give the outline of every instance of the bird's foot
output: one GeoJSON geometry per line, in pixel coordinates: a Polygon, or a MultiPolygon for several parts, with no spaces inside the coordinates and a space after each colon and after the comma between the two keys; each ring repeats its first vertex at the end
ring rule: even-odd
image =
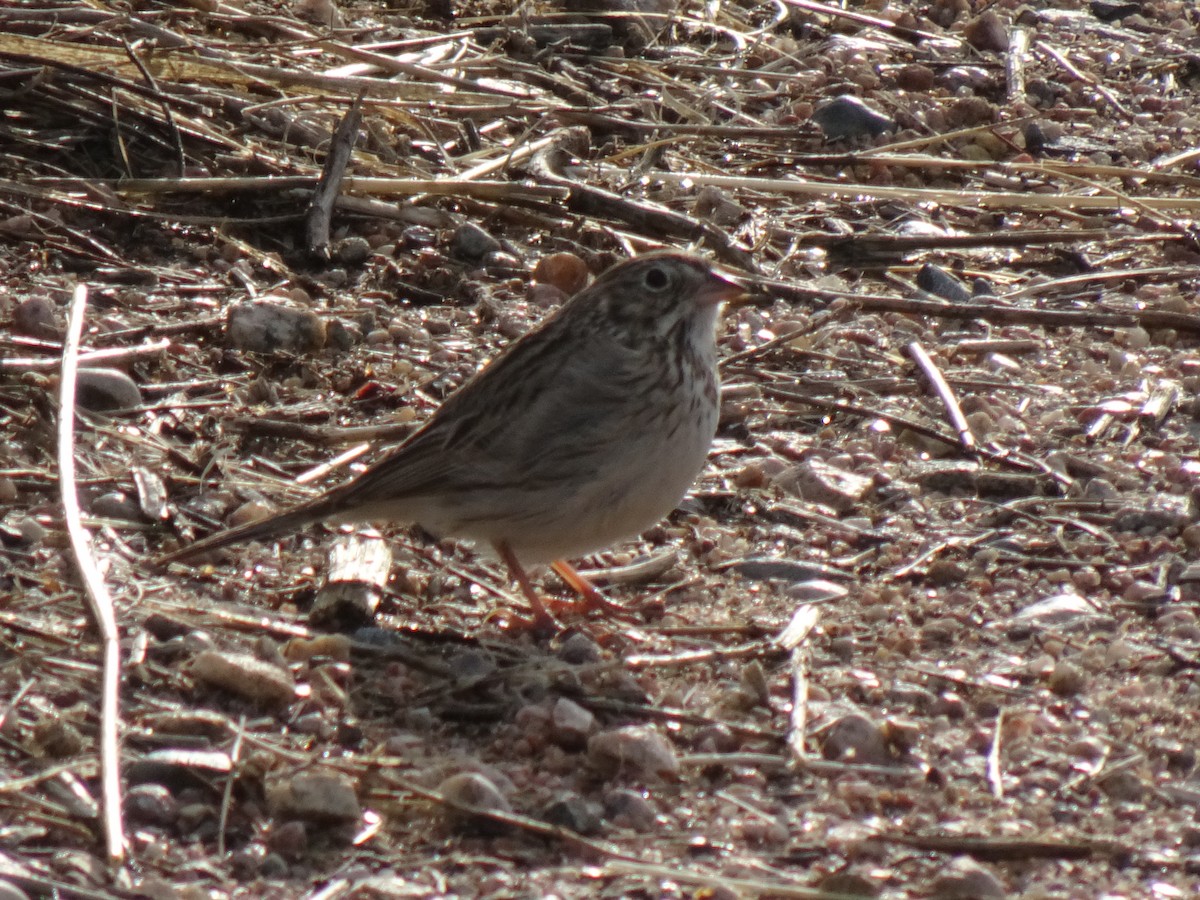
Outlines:
{"type": "Polygon", "coordinates": [[[528,634],[536,638],[552,637],[566,629],[543,604],[539,607],[531,607],[532,615],[526,616],[510,609],[496,610],[487,616],[487,620],[497,622],[506,631],[516,634],[528,634]]]}
{"type": "Polygon", "coordinates": [[[634,611],[607,598],[584,576],[564,560],[552,562],[552,568],[580,598],[581,604],[569,604],[573,607],[581,606],[584,612],[595,611],[627,622],[638,622],[639,618],[634,611]]]}

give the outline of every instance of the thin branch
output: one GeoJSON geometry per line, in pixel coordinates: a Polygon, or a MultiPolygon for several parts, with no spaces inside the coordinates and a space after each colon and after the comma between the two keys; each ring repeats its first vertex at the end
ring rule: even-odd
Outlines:
{"type": "Polygon", "coordinates": [[[59,480],[65,523],[73,553],[94,618],[99,629],[104,651],[102,681],[99,743],[104,826],[110,864],[117,865],[123,861],[125,854],[119,774],[119,688],[120,666],[119,632],[111,598],[90,547],[90,535],[82,525],[74,465],[74,439],[75,401],[79,350],[88,294],[86,284],[75,287],[63,351],[61,374],[58,455],[59,480]]]}
{"type": "MultiPolygon", "coordinates": [[[[159,356],[166,352],[171,346],[171,341],[165,338],[154,342],[132,347],[115,347],[77,353],[77,361],[80,366],[115,365],[127,363],[141,358],[159,356]]],[[[0,371],[11,370],[19,372],[32,371],[50,371],[58,368],[61,364],[61,358],[43,357],[13,357],[0,360],[0,371]]]]}
{"type": "Polygon", "coordinates": [[[863,309],[954,319],[980,320],[1000,324],[1021,324],[1054,327],[1095,328],[1167,328],[1190,334],[1200,334],[1200,316],[1172,310],[1131,308],[1126,311],[1082,309],[1051,309],[971,303],[967,304],[947,303],[881,295],[849,295],[806,287],[794,282],[760,278],[755,281],[764,291],[774,297],[795,302],[844,299],[863,309]]]}
{"type": "Polygon", "coordinates": [[[1013,27],[1010,37],[1006,63],[1007,96],[1010,103],[1024,102],[1026,89],[1025,64],[1030,42],[1029,32],[1025,27],[1013,27]]]}
{"type": "Polygon", "coordinates": [[[1003,708],[997,714],[993,732],[993,738],[987,757],[986,763],[987,779],[991,788],[993,796],[998,800],[1002,800],[1004,796],[1003,778],[1000,761],[1001,755],[1003,716],[1003,708]]]}
{"type": "Polygon", "coordinates": [[[978,445],[969,424],[964,415],[952,389],[933,360],[918,342],[911,342],[907,347],[908,352],[927,379],[941,401],[952,424],[958,435],[961,448],[969,453],[974,453],[978,445]]]}
{"type": "Polygon", "coordinates": [[[339,192],[359,132],[363,96],[360,92],[337,126],[328,150],[322,173],[313,194],[306,218],[306,240],[308,252],[328,261],[330,233],[334,204],[339,192]]]}
{"type": "Polygon", "coordinates": [[[552,145],[534,156],[528,167],[532,176],[544,186],[568,189],[566,204],[571,211],[591,216],[602,216],[625,223],[642,234],[663,234],[692,241],[702,241],[709,245],[722,261],[753,271],[755,267],[751,254],[735,243],[727,233],[695,218],[648,201],[635,201],[610,191],[570,177],[565,170],[566,151],[560,146],[552,145]]]}
{"type": "Polygon", "coordinates": [[[590,838],[564,826],[549,823],[526,816],[502,810],[477,806],[450,797],[443,792],[429,789],[406,777],[389,774],[386,779],[393,785],[423,799],[436,803],[458,813],[489,820],[500,825],[522,830],[547,840],[557,841],[572,848],[592,853],[603,858],[633,862],[637,862],[615,845],[608,842],[590,838]]]}
{"type": "Polygon", "coordinates": [[[926,31],[899,24],[890,20],[840,8],[834,5],[807,0],[781,0],[785,5],[820,15],[824,15],[879,29],[915,43],[922,40],[962,45],[962,39],[948,34],[926,31]]]}
{"type": "MultiPolygon", "coordinates": [[[[688,184],[781,194],[792,194],[858,202],[865,200],[895,200],[915,205],[929,203],[992,210],[1106,210],[1121,205],[1111,197],[1081,194],[1037,194],[1026,192],[991,191],[972,191],[869,184],[860,182],[829,183],[793,178],[763,178],[733,175],[722,175],[688,171],[671,172],[654,170],[643,174],[648,180],[671,184],[688,184]]],[[[1159,211],[1195,212],[1200,210],[1200,198],[1188,196],[1160,197],[1142,195],[1133,198],[1147,207],[1159,211]]]]}
{"type": "Polygon", "coordinates": [[[223,857],[226,851],[226,838],[229,816],[232,806],[232,796],[235,783],[239,777],[239,768],[242,747],[246,732],[246,721],[244,713],[239,719],[234,742],[229,754],[232,765],[225,782],[222,794],[217,830],[217,854],[223,857]]]}
{"type": "MultiPolygon", "coordinates": [[[[688,870],[676,865],[652,864],[622,860],[608,860],[600,871],[605,875],[616,876],[621,875],[651,879],[660,882],[693,885],[709,889],[713,895],[746,896],[769,896],[785,898],[801,898],[805,900],[843,900],[848,896],[841,892],[831,892],[798,884],[786,883],[778,878],[756,877],[735,877],[703,871],[688,870]]],[[[690,892],[695,896],[707,895],[705,890],[690,892]]]]}
{"type": "MultiPolygon", "coordinates": [[[[184,149],[182,136],[171,107],[171,103],[163,94],[153,75],[135,51],[139,48],[122,38],[121,43],[130,59],[138,69],[143,78],[157,97],[165,121],[173,138],[178,175],[182,177],[186,169],[186,153],[184,149]]],[[[137,46],[143,42],[139,38],[137,46]]]]}
{"type": "Polygon", "coordinates": [[[789,667],[792,677],[792,705],[786,742],[789,748],[798,760],[807,761],[807,752],[805,746],[808,712],[808,654],[803,647],[816,624],[819,614],[817,608],[809,603],[796,610],[788,625],[774,640],[777,644],[789,651],[789,667]]]}
{"type": "Polygon", "coordinates": [[[1044,41],[1039,40],[1033,44],[1036,49],[1050,57],[1072,76],[1081,82],[1090,86],[1098,93],[1118,112],[1129,119],[1133,119],[1135,115],[1118,100],[1113,93],[1102,85],[1092,77],[1084,73],[1057,50],[1044,41]]]}

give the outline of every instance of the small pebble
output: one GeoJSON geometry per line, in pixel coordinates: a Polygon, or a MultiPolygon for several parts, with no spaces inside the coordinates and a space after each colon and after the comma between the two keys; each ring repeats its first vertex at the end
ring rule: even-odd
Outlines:
{"type": "Polygon", "coordinates": [[[670,742],[656,730],[648,726],[629,726],[623,728],[601,732],[592,736],[587,743],[588,763],[606,777],[621,775],[636,778],[654,777],[673,778],[679,772],[679,761],[670,742]]]}
{"type": "Polygon", "coordinates": [[[604,799],[604,816],[617,827],[628,827],[640,832],[648,832],[654,829],[656,822],[656,813],[647,798],[640,792],[624,788],[611,791],[604,799]]]}
{"type": "Polygon", "coordinates": [[[1186,527],[1196,520],[1196,505],[1192,497],[1159,493],[1130,497],[1128,493],[1124,495],[1125,506],[1116,512],[1113,523],[1115,529],[1127,531],[1137,531],[1143,529],[1161,530],[1186,527]]]}
{"type": "MultiPolygon", "coordinates": [[[[952,103],[948,111],[947,120],[950,127],[955,128],[964,128],[978,126],[996,121],[998,113],[996,107],[984,97],[976,96],[960,97],[952,103]]],[[[984,161],[989,161],[985,153],[978,158],[984,161]]]]}
{"type": "Polygon", "coordinates": [[[176,821],[176,826],[179,832],[184,835],[199,837],[206,833],[216,819],[216,811],[210,804],[202,802],[195,802],[181,805],[176,821]]]}
{"type": "MultiPolygon", "coordinates": [[[[935,77],[938,84],[952,94],[956,94],[961,91],[974,92],[987,90],[994,85],[994,75],[987,69],[980,66],[953,66],[943,71],[935,77]]],[[[945,121],[930,124],[945,128],[945,121]]]]}
{"type": "Polygon", "coordinates": [[[927,572],[927,577],[930,583],[941,586],[945,586],[959,583],[966,578],[968,571],[960,561],[944,558],[939,558],[930,563],[927,572]]]}
{"type": "Polygon", "coordinates": [[[297,17],[307,22],[327,28],[339,28],[344,26],[344,20],[340,11],[333,0],[298,0],[294,7],[294,12],[297,17]]]}
{"type": "Polygon", "coordinates": [[[267,663],[248,654],[222,652],[214,650],[205,650],[196,655],[187,667],[188,673],[197,680],[211,686],[264,705],[283,705],[295,698],[295,684],[290,670],[267,663]]]}
{"type": "Polygon", "coordinates": [[[1126,329],[1121,333],[1125,346],[1133,350],[1142,350],[1147,348],[1151,342],[1149,332],[1144,328],[1137,326],[1126,329]]]}
{"type": "Polygon", "coordinates": [[[393,335],[386,329],[378,328],[369,332],[366,336],[365,341],[369,346],[376,347],[380,347],[390,345],[394,343],[393,335]]]}
{"type": "Polygon", "coordinates": [[[371,256],[371,246],[367,240],[359,236],[351,236],[337,243],[334,252],[334,258],[342,264],[350,266],[362,266],[371,256]]]}
{"type": "Polygon", "coordinates": [[[531,305],[541,309],[551,309],[559,307],[569,298],[568,294],[552,284],[533,283],[529,286],[526,296],[531,305]]]}
{"type": "Polygon", "coordinates": [[[1083,497],[1088,500],[1111,501],[1120,499],[1121,493],[1111,482],[1106,479],[1098,477],[1089,479],[1084,484],[1083,497]]]}
{"type": "Polygon", "coordinates": [[[827,876],[819,881],[816,886],[822,891],[837,896],[843,896],[849,898],[863,898],[867,900],[880,896],[881,890],[881,884],[867,875],[847,870],[843,870],[827,876]]]}
{"type": "Polygon", "coordinates": [[[740,741],[730,728],[722,723],[715,723],[704,726],[698,730],[695,736],[695,751],[699,753],[731,753],[740,748],[740,741]]]}
{"type": "Polygon", "coordinates": [[[311,771],[268,781],[266,788],[266,799],[272,814],[278,817],[293,818],[322,823],[355,822],[361,817],[361,811],[354,785],[342,775],[311,771]]]}
{"type": "Polygon", "coordinates": [[[783,471],[773,480],[775,485],[808,501],[827,506],[841,513],[851,512],[857,508],[874,485],[873,479],[832,466],[820,460],[813,458],[783,471]]]}
{"type": "Polygon", "coordinates": [[[313,712],[297,717],[291,724],[291,730],[297,734],[320,737],[324,740],[328,740],[333,730],[332,726],[326,720],[323,714],[319,712],[313,712]]]}
{"type": "Polygon", "coordinates": [[[454,654],[449,661],[457,677],[461,679],[482,680],[493,674],[497,668],[497,663],[495,657],[484,649],[467,647],[454,654]]]}
{"type": "Polygon", "coordinates": [[[926,92],[933,88],[936,76],[933,69],[925,65],[913,63],[902,66],[895,75],[897,84],[902,90],[917,92],[926,92]]]}
{"type": "Polygon", "coordinates": [[[314,312],[285,305],[268,299],[237,304],[230,309],[226,330],[228,344],[237,349],[254,352],[310,353],[325,346],[327,333],[325,321],[314,312]]]}
{"type": "Polygon", "coordinates": [[[437,241],[437,234],[433,229],[417,225],[405,227],[401,234],[400,241],[402,248],[409,250],[427,249],[433,247],[437,241]]]}
{"type": "MultiPolygon", "coordinates": [[[[437,791],[452,803],[495,812],[512,813],[512,805],[492,780],[477,772],[464,772],[449,776],[438,785],[437,791]]],[[[445,810],[447,817],[451,822],[458,824],[479,824],[474,816],[449,807],[445,810]]]]}
{"type": "MultiPolygon", "coordinates": [[[[267,847],[263,844],[258,842],[254,842],[234,850],[229,853],[229,864],[234,877],[244,881],[254,879],[259,873],[268,853],[267,847]]],[[[171,896],[169,893],[163,896],[171,896]]]]}
{"type": "Polygon", "coordinates": [[[934,900],[1003,900],[1010,895],[997,875],[968,857],[957,857],[948,864],[945,871],[934,879],[928,894],[934,900]]]}
{"type": "MultiPolygon", "coordinates": [[[[272,852],[267,854],[263,860],[259,870],[260,876],[266,880],[281,880],[287,877],[289,870],[288,864],[281,852],[272,852]]],[[[304,854],[307,848],[306,841],[297,853],[296,859],[304,854]]],[[[301,828],[302,834],[307,834],[303,830],[303,826],[299,823],[285,823],[284,827],[295,824],[301,828]]]]}
{"type": "Polygon", "coordinates": [[[698,191],[692,209],[693,215],[715,225],[728,226],[736,224],[748,215],[748,211],[732,199],[721,189],[708,184],[698,191]]]}
{"type": "Polygon", "coordinates": [[[920,289],[939,297],[958,303],[969,303],[972,299],[972,294],[962,285],[960,281],[941,268],[930,263],[925,263],[919,271],[916,280],[916,284],[920,289]]]}
{"type": "Polygon", "coordinates": [[[882,729],[864,715],[851,714],[842,717],[830,725],[824,732],[821,747],[823,756],[827,759],[853,763],[876,765],[891,765],[894,761],[882,729]]]}
{"type": "Polygon", "coordinates": [[[124,801],[125,812],[131,823],[140,826],[165,826],[173,824],[177,819],[179,811],[179,804],[168,788],[163,785],[154,783],[134,784],[125,792],[124,801]]]}
{"type": "Polygon", "coordinates": [[[341,266],[332,266],[322,271],[316,272],[313,276],[314,280],[328,289],[335,290],[342,288],[348,283],[350,279],[349,274],[345,268],[341,266]]]}
{"type": "Polygon", "coordinates": [[[552,286],[558,289],[566,296],[572,295],[583,289],[590,276],[589,268],[584,261],[574,254],[565,252],[559,252],[542,257],[533,268],[533,280],[539,284],[552,286]]]}
{"type": "Polygon", "coordinates": [[[965,25],[963,31],[964,36],[969,43],[978,50],[1001,52],[1006,52],[1009,45],[1009,38],[1008,31],[1003,21],[995,11],[989,9],[965,25]]]}
{"type": "Polygon", "coordinates": [[[1049,596],[1028,605],[1017,612],[1013,618],[1019,621],[1035,622],[1042,626],[1062,625],[1084,619],[1095,618],[1100,615],[1099,611],[1083,597],[1074,593],[1063,593],[1049,596]]]}
{"type": "Polygon", "coordinates": [[[598,833],[601,828],[601,818],[599,809],[576,794],[567,794],[552,801],[542,813],[542,818],[548,823],[566,828],[579,834],[590,835],[598,833]]]}
{"type": "Polygon", "coordinates": [[[575,632],[566,638],[558,649],[557,654],[561,660],[572,665],[581,665],[600,661],[603,657],[603,652],[597,643],[585,634],[581,632],[575,632]]]}
{"type": "Polygon", "coordinates": [[[1059,696],[1072,696],[1081,692],[1087,684],[1087,678],[1084,672],[1078,667],[1068,661],[1059,661],[1054,666],[1047,679],[1047,685],[1052,692],[1059,696]]]}
{"type": "Polygon", "coordinates": [[[1144,4],[1140,2],[1124,2],[1124,0],[1091,0],[1088,6],[1090,12],[1098,19],[1105,22],[1115,22],[1130,17],[1136,16],[1140,19],[1144,4]]]}
{"type": "Polygon", "coordinates": [[[1096,737],[1086,737],[1077,740],[1068,745],[1065,749],[1069,756],[1085,760],[1090,764],[1094,764],[1104,759],[1110,751],[1107,745],[1096,737]]]}
{"type": "Polygon", "coordinates": [[[38,240],[45,236],[41,224],[29,214],[19,213],[0,220],[0,232],[4,233],[6,237],[38,240]]]}
{"type": "Polygon", "coordinates": [[[869,108],[859,99],[850,95],[844,95],[831,100],[816,109],[811,118],[823,131],[827,141],[866,136],[876,136],[895,129],[897,125],[891,119],[869,108]]]}
{"type": "Polygon", "coordinates": [[[598,727],[595,716],[591,712],[568,698],[558,698],[551,712],[549,738],[568,751],[578,751],[584,749],[591,734],[595,733],[598,727]]]}
{"type": "Polygon", "coordinates": [[[343,322],[335,319],[329,322],[327,328],[326,342],[327,346],[335,350],[345,352],[351,349],[363,339],[362,331],[356,324],[343,322]]]}
{"type": "Polygon", "coordinates": [[[479,226],[473,223],[466,223],[459,227],[454,233],[451,239],[451,250],[454,256],[469,261],[480,261],[487,253],[501,251],[502,247],[499,241],[479,226]]]}
{"type": "Polygon", "coordinates": [[[39,545],[47,539],[48,531],[37,519],[31,516],[23,516],[15,521],[17,532],[21,541],[29,545],[39,545]]]}
{"type": "Polygon", "coordinates": [[[1147,786],[1135,772],[1128,769],[1120,769],[1105,777],[1102,772],[1100,785],[1105,794],[1111,799],[1123,802],[1136,803],[1143,799],[1147,790],[1147,786]]]}
{"type": "Polygon", "coordinates": [[[498,277],[522,276],[526,273],[526,268],[520,259],[512,254],[501,250],[490,252],[484,255],[482,262],[487,272],[491,275],[498,277]]]}
{"type": "Polygon", "coordinates": [[[118,521],[143,522],[147,520],[137,499],[122,491],[115,491],[103,494],[95,498],[90,505],[90,513],[96,517],[110,519],[118,521]]]}
{"type": "Polygon", "coordinates": [[[61,337],[64,329],[58,320],[58,311],[54,303],[44,296],[32,296],[20,302],[13,313],[13,329],[15,333],[43,339],[52,339],[61,337]]]}
{"type": "Polygon", "coordinates": [[[31,736],[33,744],[46,756],[57,759],[64,759],[76,756],[83,751],[87,743],[79,729],[72,721],[55,715],[41,720],[33,727],[31,736]]]}
{"type": "Polygon", "coordinates": [[[263,859],[262,870],[265,876],[268,869],[272,867],[272,856],[286,870],[284,859],[299,860],[306,854],[308,847],[308,829],[303,822],[292,820],[283,823],[271,829],[267,836],[267,843],[273,852],[263,859]]]}
{"type": "Polygon", "coordinates": [[[115,413],[140,407],[143,401],[140,390],[135,382],[126,374],[120,370],[107,368],[80,368],[77,373],[76,401],[80,407],[93,412],[115,413]]]}

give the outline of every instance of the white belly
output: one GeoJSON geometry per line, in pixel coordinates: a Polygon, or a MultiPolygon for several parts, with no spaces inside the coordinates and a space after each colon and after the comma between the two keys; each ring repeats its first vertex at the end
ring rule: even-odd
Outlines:
{"type": "Polygon", "coordinates": [[[596,476],[574,492],[567,493],[553,485],[539,490],[482,491],[471,499],[461,497],[443,509],[436,498],[428,498],[416,521],[432,533],[494,544],[505,542],[523,563],[536,564],[586,555],[634,537],[661,521],[679,504],[703,468],[715,429],[715,409],[710,421],[699,421],[673,438],[628,436],[618,460],[608,456],[594,466],[596,476]],[[508,510],[507,516],[495,517],[497,509],[508,510]]]}

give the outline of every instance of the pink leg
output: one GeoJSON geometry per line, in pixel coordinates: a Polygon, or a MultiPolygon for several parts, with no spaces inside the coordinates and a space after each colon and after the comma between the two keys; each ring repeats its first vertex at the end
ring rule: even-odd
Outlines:
{"type": "Polygon", "coordinates": [[[534,615],[532,621],[523,621],[537,630],[547,630],[553,632],[561,631],[561,626],[549,611],[533,586],[523,567],[507,543],[500,542],[495,545],[495,549],[528,602],[534,615]]]}
{"type": "Polygon", "coordinates": [[[605,598],[596,587],[565,560],[557,560],[552,563],[552,568],[567,584],[573,590],[579,594],[584,603],[585,609],[603,612],[615,617],[628,618],[632,615],[628,609],[605,598]]]}

